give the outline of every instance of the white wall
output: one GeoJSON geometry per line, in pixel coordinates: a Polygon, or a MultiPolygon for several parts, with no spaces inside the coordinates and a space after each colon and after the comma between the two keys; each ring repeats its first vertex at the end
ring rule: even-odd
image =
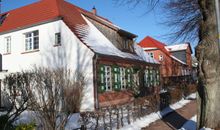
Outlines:
{"type": "Polygon", "coordinates": [[[81,42],[72,32],[66,25],[62,20],[56,21],[41,25],[32,27],[25,29],[5,34],[0,35],[0,53],[3,54],[4,52],[4,47],[5,37],[11,36],[11,54],[2,56],[3,62],[2,66],[3,70],[8,70],[9,73],[14,72],[30,69],[35,65],[39,66],[52,67],[61,67],[61,66],[69,68],[74,71],[77,70],[82,70],[86,74],[87,82],[85,89],[85,96],[83,100],[82,110],[94,110],[94,104],[93,69],[93,63],[92,58],[93,60],[94,53],[81,42]],[[39,30],[39,51],[31,53],[21,54],[25,49],[24,33],[30,32],[35,30],[39,30]],[[53,46],[55,42],[55,32],[61,32],[61,46],[55,47],[53,46]]]}

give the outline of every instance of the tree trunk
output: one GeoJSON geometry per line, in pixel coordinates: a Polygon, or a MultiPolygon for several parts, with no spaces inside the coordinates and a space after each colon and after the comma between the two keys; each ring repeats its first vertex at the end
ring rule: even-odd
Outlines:
{"type": "Polygon", "coordinates": [[[199,64],[199,77],[198,94],[199,92],[198,101],[198,128],[204,127],[213,128],[220,128],[220,105],[218,104],[220,100],[220,58],[218,38],[217,23],[215,8],[215,0],[198,0],[200,8],[202,15],[203,16],[200,24],[199,37],[200,38],[198,46],[196,48],[196,57],[198,58],[199,64]]]}

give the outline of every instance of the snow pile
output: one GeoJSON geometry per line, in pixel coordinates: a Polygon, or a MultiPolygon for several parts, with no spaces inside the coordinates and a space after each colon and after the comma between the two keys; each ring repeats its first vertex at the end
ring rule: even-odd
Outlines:
{"type": "Polygon", "coordinates": [[[196,93],[193,93],[191,94],[184,99],[192,100],[195,100],[196,98],[196,93]]]}
{"type": "Polygon", "coordinates": [[[14,122],[14,125],[23,124],[27,124],[33,122],[39,123],[37,119],[36,118],[36,113],[33,111],[26,111],[22,112],[20,116],[17,118],[19,119],[14,122]]]}
{"type": "Polygon", "coordinates": [[[0,112],[0,116],[6,115],[7,113],[5,110],[4,112],[0,112]]]}
{"type": "MultiPolygon", "coordinates": [[[[37,128],[41,129],[42,127],[43,120],[38,119],[41,117],[36,115],[36,114],[38,114],[33,111],[25,111],[23,112],[22,112],[20,116],[18,118],[13,124],[16,125],[23,124],[27,124],[33,122],[35,122],[37,124],[37,128]]],[[[70,117],[68,119],[68,121],[65,127],[65,130],[70,130],[77,129],[81,127],[81,125],[79,121],[80,119],[80,114],[78,113],[77,113],[70,115],[70,117]]],[[[58,118],[57,122],[59,120],[58,118]]]]}
{"type": "Polygon", "coordinates": [[[113,43],[100,32],[92,23],[83,16],[82,17],[84,18],[88,25],[77,25],[76,28],[77,34],[80,35],[81,38],[86,45],[95,52],[99,54],[114,56],[120,57],[123,58],[133,59],[146,62],[159,64],[159,62],[147,55],[141,47],[136,44],[134,44],[134,49],[137,55],[129,53],[123,52],[113,45],[113,43]]]}
{"type": "Polygon", "coordinates": [[[65,130],[70,130],[77,129],[81,127],[81,125],[79,121],[80,117],[80,114],[78,113],[76,113],[72,115],[71,116],[68,121],[66,125],[65,130]]]}
{"type": "MultiPolygon", "coordinates": [[[[183,125],[181,129],[178,130],[196,130],[196,122],[197,116],[196,115],[194,116],[183,125]]],[[[200,130],[204,130],[206,129],[202,129],[200,130]]]]}
{"type": "Polygon", "coordinates": [[[205,128],[199,129],[202,130],[213,130],[215,129],[207,128],[203,127],[205,128]]]}
{"type": "Polygon", "coordinates": [[[192,100],[186,100],[189,99],[194,99],[196,98],[196,94],[195,93],[190,95],[184,100],[185,99],[183,99],[176,103],[164,109],[164,110],[152,113],[151,114],[144,117],[138,120],[137,120],[129,125],[125,126],[120,130],[141,130],[141,128],[148,126],[150,125],[148,124],[155,122],[155,121],[160,119],[164,116],[168,114],[177,109],[181,108],[190,102],[192,100]]]}

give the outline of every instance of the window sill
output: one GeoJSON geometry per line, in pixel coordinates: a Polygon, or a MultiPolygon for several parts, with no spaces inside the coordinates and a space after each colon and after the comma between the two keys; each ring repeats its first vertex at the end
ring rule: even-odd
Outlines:
{"type": "Polygon", "coordinates": [[[36,50],[26,51],[21,53],[21,54],[25,54],[30,53],[39,52],[41,50],[38,49],[36,50]]]}
{"type": "Polygon", "coordinates": [[[61,46],[61,44],[54,44],[53,47],[57,47],[61,46]]]}
{"type": "Polygon", "coordinates": [[[5,53],[2,55],[10,55],[12,53],[5,53]]]}

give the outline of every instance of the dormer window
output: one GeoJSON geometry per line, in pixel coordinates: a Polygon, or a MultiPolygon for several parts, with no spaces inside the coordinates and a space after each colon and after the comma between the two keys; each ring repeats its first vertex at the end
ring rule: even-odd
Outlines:
{"type": "Polygon", "coordinates": [[[39,48],[39,31],[37,30],[35,31],[29,32],[24,34],[25,36],[25,51],[27,51],[38,50],[39,48]]]}
{"type": "Polygon", "coordinates": [[[7,13],[2,15],[0,17],[0,25],[2,25],[8,14],[7,13]]]}

